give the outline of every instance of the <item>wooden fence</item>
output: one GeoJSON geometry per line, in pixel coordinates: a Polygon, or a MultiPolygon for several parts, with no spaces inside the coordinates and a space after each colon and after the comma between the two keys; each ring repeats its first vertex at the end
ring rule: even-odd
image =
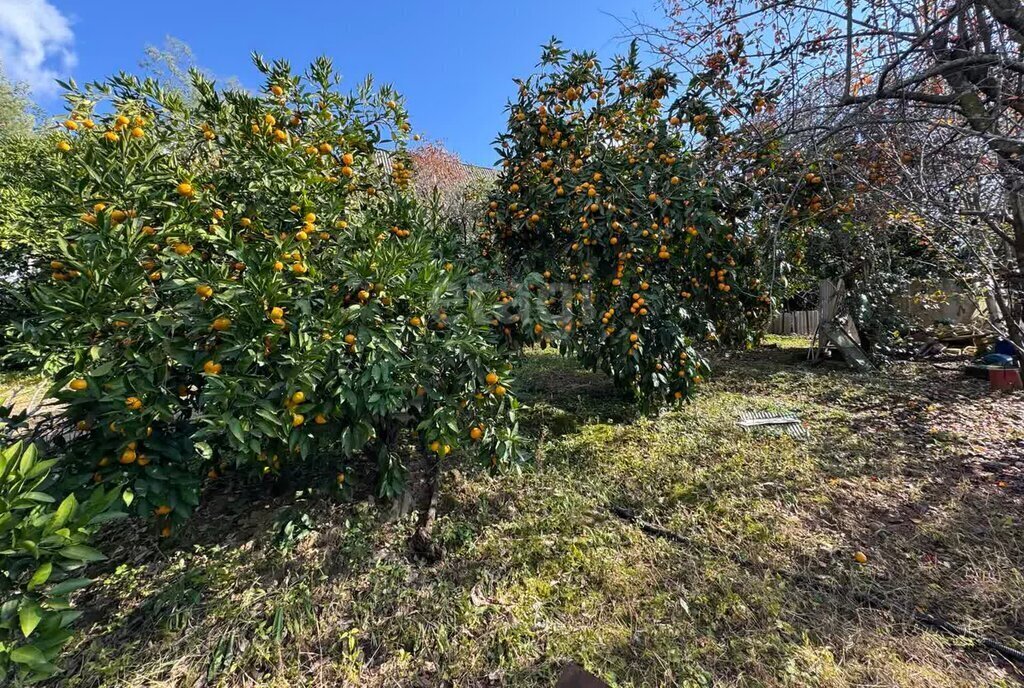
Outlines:
{"type": "Polygon", "coordinates": [[[775,314],[769,329],[770,334],[788,335],[792,334],[810,336],[814,334],[818,326],[820,317],[820,311],[816,310],[790,311],[775,314]]]}
{"type": "MultiPolygon", "coordinates": [[[[952,280],[933,283],[915,283],[907,296],[902,298],[902,311],[926,326],[941,321],[965,324],[970,322],[980,305],[962,291],[952,280]]],[[[842,280],[835,284],[828,280],[822,280],[819,284],[819,302],[825,306],[819,310],[786,311],[775,315],[768,330],[771,334],[812,336],[821,321],[829,321],[838,310],[846,292],[842,280]]],[[[850,328],[848,332],[856,341],[855,329],[850,328]]]]}

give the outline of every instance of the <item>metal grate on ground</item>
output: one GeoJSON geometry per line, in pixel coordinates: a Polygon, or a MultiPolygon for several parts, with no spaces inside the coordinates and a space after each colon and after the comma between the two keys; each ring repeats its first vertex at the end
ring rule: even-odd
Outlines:
{"type": "Polygon", "coordinates": [[[768,434],[787,434],[797,439],[805,439],[809,437],[809,432],[799,419],[794,416],[786,414],[774,414],[763,411],[751,411],[740,414],[739,424],[746,432],[762,432],[768,434]]]}

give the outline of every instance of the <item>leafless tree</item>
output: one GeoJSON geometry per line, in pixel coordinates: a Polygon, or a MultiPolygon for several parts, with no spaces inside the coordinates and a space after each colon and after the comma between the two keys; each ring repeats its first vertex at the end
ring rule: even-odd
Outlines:
{"type": "Polygon", "coordinates": [[[1024,3],[1013,0],[665,0],[666,21],[658,24],[635,23],[630,30],[678,70],[691,76],[690,87],[717,101],[721,115],[731,117],[734,130],[764,146],[774,141],[781,156],[798,152],[802,165],[828,167],[825,183],[842,181],[856,189],[858,210],[873,209],[875,222],[892,212],[919,224],[923,240],[932,242],[964,285],[989,298],[991,322],[1020,347],[1024,347],[1024,3]]]}

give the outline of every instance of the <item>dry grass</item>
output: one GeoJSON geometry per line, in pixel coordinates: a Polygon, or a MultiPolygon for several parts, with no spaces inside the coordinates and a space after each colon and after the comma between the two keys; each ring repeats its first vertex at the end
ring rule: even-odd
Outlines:
{"type": "Polygon", "coordinates": [[[412,521],[387,522],[373,505],[265,498],[258,487],[220,482],[181,539],[163,545],[124,522],[100,544],[113,556],[82,603],[92,608],[61,683],[71,686],[216,685],[243,686],[551,686],[563,661],[572,658],[616,686],[1010,686],[1021,680],[1023,668],[914,623],[915,610],[926,610],[1024,650],[1024,470],[1023,397],[990,397],[983,385],[927,366],[904,365],[877,377],[858,376],[838,368],[806,368],[788,340],[778,349],[733,355],[717,362],[717,375],[695,403],[656,418],[639,418],[618,400],[604,379],[550,354],[528,354],[521,366],[525,431],[543,440],[539,465],[496,478],[455,463],[445,474],[434,533],[446,553],[438,563],[417,562],[408,553],[412,521]],[[757,409],[797,412],[812,432],[807,442],[744,433],[734,425],[739,412],[757,409]],[[609,512],[609,505],[629,507],[645,520],[675,532],[684,542],[652,536],[609,512]],[[313,516],[307,527],[294,517],[304,509],[313,516]],[[853,562],[856,550],[868,554],[866,566],[853,562]]]}

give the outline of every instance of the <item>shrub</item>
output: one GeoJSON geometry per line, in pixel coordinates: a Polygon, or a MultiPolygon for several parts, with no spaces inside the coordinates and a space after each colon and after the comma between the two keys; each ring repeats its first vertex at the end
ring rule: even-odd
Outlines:
{"type": "Polygon", "coordinates": [[[75,361],[57,376],[53,392],[64,405],[64,419],[80,436],[68,447],[68,460],[81,481],[128,483],[139,515],[155,514],[165,535],[196,506],[201,482],[233,469],[274,474],[302,461],[329,466],[342,484],[372,476],[353,474],[350,458],[368,452],[376,456],[379,493],[392,496],[402,487],[405,469],[395,448],[411,431],[422,448],[442,456],[463,445],[495,467],[513,461],[517,453],[507,364],[492,342],[489,326],[497,304],[487,292],[464,289],[464,277],[431,242],[431,218],[409,197],[403,145],[410,124],[397,94],[386,86],[375,92],[369,79],[352,94],[341,94],[329,60],[319,59],[304,76],[294,75],[286,63],[254,59],[265,80],[261,95],[217,90],[212,83],[193,73],[195,100],[187,103],[155,82],[122,76],[67,93],[70,110],[61,144],[64,176],[52,182],[59,192],[65,239],[51,264],[51,278],[34,291],[40,317],[25,333],[43,351],[70,346],[75,361]],[[385,172],[380,150],[392,145],[393,173],[385,172]]]}
{"type": "Polygon", "coordinates": [[[58,504],[47,491],[49,472],[55,460],[39,460],[34,445],[16,444],[0,447],[0,540],[3,544],[0,553],[0,681],[29,682],[49,676],[57,670],[54,662],[62,647],[71,637],[70,626],[79,614],[69,603],[68,595],[92,582],[78,573],[88,563],[102,559],[104,555],[86,544],[100,523],[122,514],[111,509],[120,494],[116,490],[94,489],[87,501],[81,503],[71,494],[58,504]]]}
{"type": "Polygon", "coordinates": [[[30,129],[8,131],[0,124],[0,368],[13,368],[24,367],[24,363],[9,356],[8,348],[11,344],[11,324],[27,316],[24,299],[27,287],[39,270],[38,255],[53,248],[56,237],[45,215],[46,188],[43,171],[53,162],[53,140],[50,135],[30,129]]]}
{"type": "Polygon", "coordinates": [[[565,307],[563,348],[589,365],[609,372],[618,384],[649,406],[687,397],[708,370],[694,345],[702,342],[749,343],[756,338],[771,301],[760,285],[750,231],[745,221],[753,200],[744,188],[689,145],[692,136],[705,131],[712,121],[697,98],[681,98],[665,113],[660,102],[679,84],[672,74],[661,69],[641,70],[635,49],[603,70],[593,54],[568,54],[553,40],[542,56],[545,72],[520,82],[519,99],[510,105],[508,132],[499,138],[503,168],[488,209],[486,239],[491,239],[516,273],[541,272],[550,286],[553,311],[565,307]]]}

